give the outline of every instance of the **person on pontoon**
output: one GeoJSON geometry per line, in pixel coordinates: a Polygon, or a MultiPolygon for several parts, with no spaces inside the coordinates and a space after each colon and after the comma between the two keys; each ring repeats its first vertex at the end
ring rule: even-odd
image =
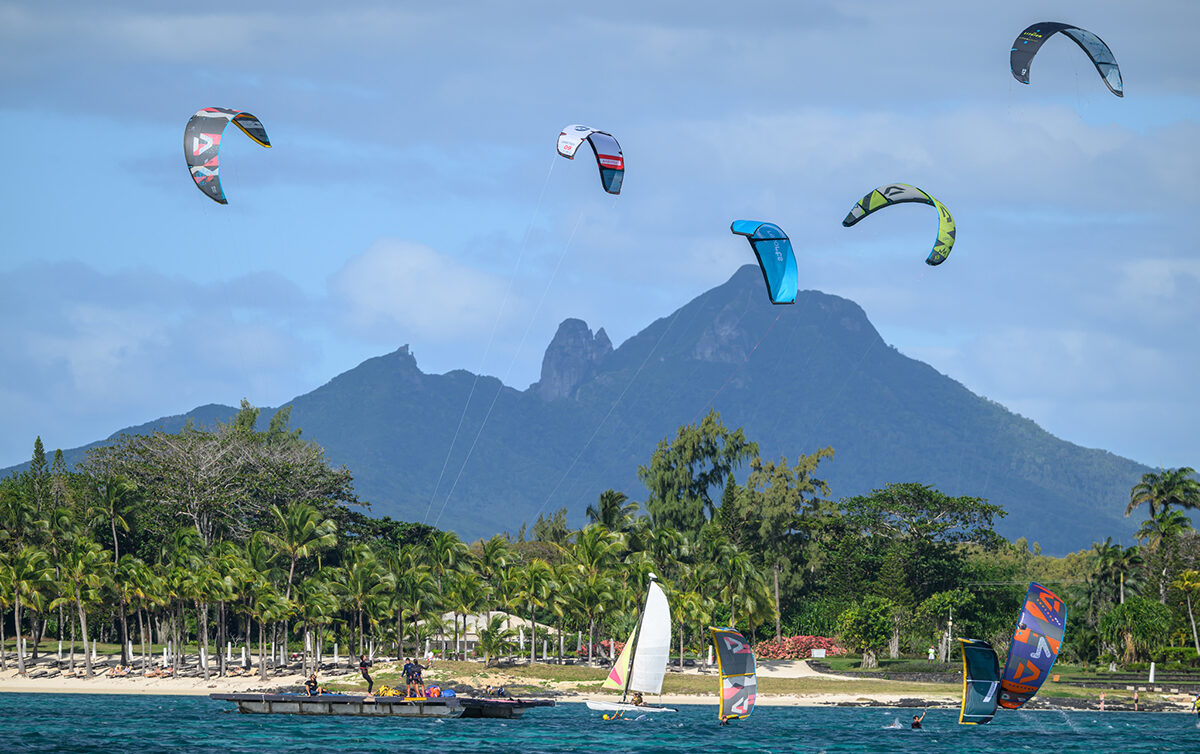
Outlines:
{"type": "Polygon", "coordinates": [[[319,686],[316,674],[314,672],[304,684],[308,695],[311,696],[316,696],[329,693],[327,689],[324,687],[319,686]]]}
{"type": "Polygon", "coordinates": [[[425,687],[422,674],[424,670],[428,669],[428,666],[421,666],[417,658],[413,658],[411,666],[411,679],[409,683],[410,689],[409,696],[425,696],[425,687]],[[416,693],[411,693],[415,687],[416,693]]]}
{"type": "Polygon", "coordinates": [[[369,669],[373,663],[368,659],[367,655],[364,654],[360,656],[359,669],[363,677],[368,683],[368,687],[367,692],[368,696],[372,694],[373,690],[373,679],[369,673],[369,669]]]}
{"type": "Polygon", "coordinates": [[[643,706],[645,703],[641,692],[635,692],[635,693],[631,700],[631,703],[636,706],[643,706]]]}

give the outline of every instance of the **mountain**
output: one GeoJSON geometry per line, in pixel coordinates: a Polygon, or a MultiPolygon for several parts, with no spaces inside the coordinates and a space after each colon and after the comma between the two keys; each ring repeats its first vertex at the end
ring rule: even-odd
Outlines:
{"type": "MultiPolygon", "coordinates": [[[[859,494],[892,482],[919,481],[952,495],[976,495],[1005,506],[1009,515],[996,526],[1001,534],[1039,542],[1047,553],[1065,553],[1109,536],[1130,538],[1135,522],[1122,516],[1130,490],[1148,467],[1101,450],[1086,449],[1055,438],[1035,424],[884,343],[858,304],[816,291],[803,291],[792,306],[772,306],[765,298],[758,268],[745,266],[728,281],[650,325],[615,349],[605,332],[576,319],[564,320],[545,354],[540,380],[523,392],[462,370],[439,375],[422,373],[408,347],[366,361],[292,402],[291,424],[325,448],[331,460],[352,469],[360,497],[370,502],[374,514],[450,527],[468,539],[509,531],[564,506],[576,523],[602,490],[616,488],[639,500],[645,494],[635,473],[661,439],[715,407],[728,427],[743,427],[765,457],[790,459],[832,445],[836,454],[819,468],[837,498],[859,494]]],[[[182,416],[164,418],[122,432],[180,428],[189,417],[204,425],[231,419],[234,408],[208,405],[182,416]]],[[[81,459],[84,448],[65,453],[69,462],[81,459]]]]}

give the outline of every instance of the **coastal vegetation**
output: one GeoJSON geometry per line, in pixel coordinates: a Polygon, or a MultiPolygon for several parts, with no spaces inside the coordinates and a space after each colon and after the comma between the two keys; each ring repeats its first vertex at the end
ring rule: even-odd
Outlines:
{"type": "MultiPolygon", "coordinates": [[[[736,626],[776,658],[804,657],[814,647],[854,653],[862,670],[905,655],[950,662],[960,635],[986,639],[1005,653],[1026,587],[1036,580],[1061,595],[1070,607],[1062,659],[1085,668],[1156,661],[1178,669],[1200,665],[1195,613],[1200,594],[1200,540],[1185,512],[1200,507],[1200,488],[1190,467],[1147,473],[1131,491],[1128,513],[1145,515],[1135,546],[1108,540],[1058,559],[1042,555],[1036,543],[1001,538],[993,526],[1007,512],[979,496],[951,496],[920,482],[894,482],[865,495],[836,499],[819,470],[834,448],[793,458],[766,459],[742,429],[728,429],[714,411],[661,441],[637,473],[649,493],[643,502],[611,488],[598,496],[577,528],[566,509],[542,512],[525,526],[468,544],[451,531],[366,515],[348,469],[332,467],[321,448],[290,427],[287,409],[274,413],[265,431],[257,429],[259,410],[245,403],[230,424],[117,438],[90,450],[84,463],[71,470],[57,451],[49,461],[39,438],[29,468],[0,481],[0,644],[9,640],[21,673],[49,639],[62,640],[90,675],[92,644],[99,638],[120,646],[122,664],[147,663],[154,646],[197,647],[203,675],[227,673],[227,645],[257,647],[258,673],[265,678],[274,658],[298,654],[307,671],[324,647],[400,658],[432,648],[444,658],[606,661],[615,640],[628,636],[651,573],[664,586],[672,607],[675,664],[706,654],[709,624],[736,626]],[[485,616],[476,642],[467,649],[467,616],[485,616]],[[525,618],[519,633],[503,615],[525,618]]],[[[179,669],[184,652],[169,658],[179,669]]]]}

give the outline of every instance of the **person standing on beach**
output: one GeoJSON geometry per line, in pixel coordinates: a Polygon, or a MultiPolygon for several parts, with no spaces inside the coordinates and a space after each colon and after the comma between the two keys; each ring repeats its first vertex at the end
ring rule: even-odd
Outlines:
{"type": "Polygon", "coordinates": [[[1133,696],[1134,711],[1139,711],[1139,699],[1140,701],[1139,693],[1136,689],[1133,696]]]}
{"type": "Polygon", "coordinates": [[[1106,696],[1105,692],[1101,692],[1099,696],[1099,711],[1105,711],[1105,704],[1106,696]]]}
{"type": "Polygon", "coordinates": [[[369,669],[372,663],[364,653],[360,658],[359,668],[363,678],[368,681],[368,695],[371,695],[373,691],[373,680],[369,673],[369,669]]]}
{"type": "Polygon", "coordinates": [[[1198,721],[1200,721],[1200,692],[1198,692],[1195,697],[1193,701],[1193,707],[1197,717],[1198,721]]]}

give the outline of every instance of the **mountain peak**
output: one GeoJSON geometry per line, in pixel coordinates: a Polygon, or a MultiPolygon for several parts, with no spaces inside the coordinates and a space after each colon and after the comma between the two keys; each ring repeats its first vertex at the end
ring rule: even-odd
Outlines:
{"type": "Polygon", "coordinates": [[[561,322],[544,355],[540,380],[529,387],[544,400],[573,397],[577,388],[594,377],[598,366],[613,350],[612,342],[602,327],[593,334],[584,320],[569,318],[561,322]]]}

